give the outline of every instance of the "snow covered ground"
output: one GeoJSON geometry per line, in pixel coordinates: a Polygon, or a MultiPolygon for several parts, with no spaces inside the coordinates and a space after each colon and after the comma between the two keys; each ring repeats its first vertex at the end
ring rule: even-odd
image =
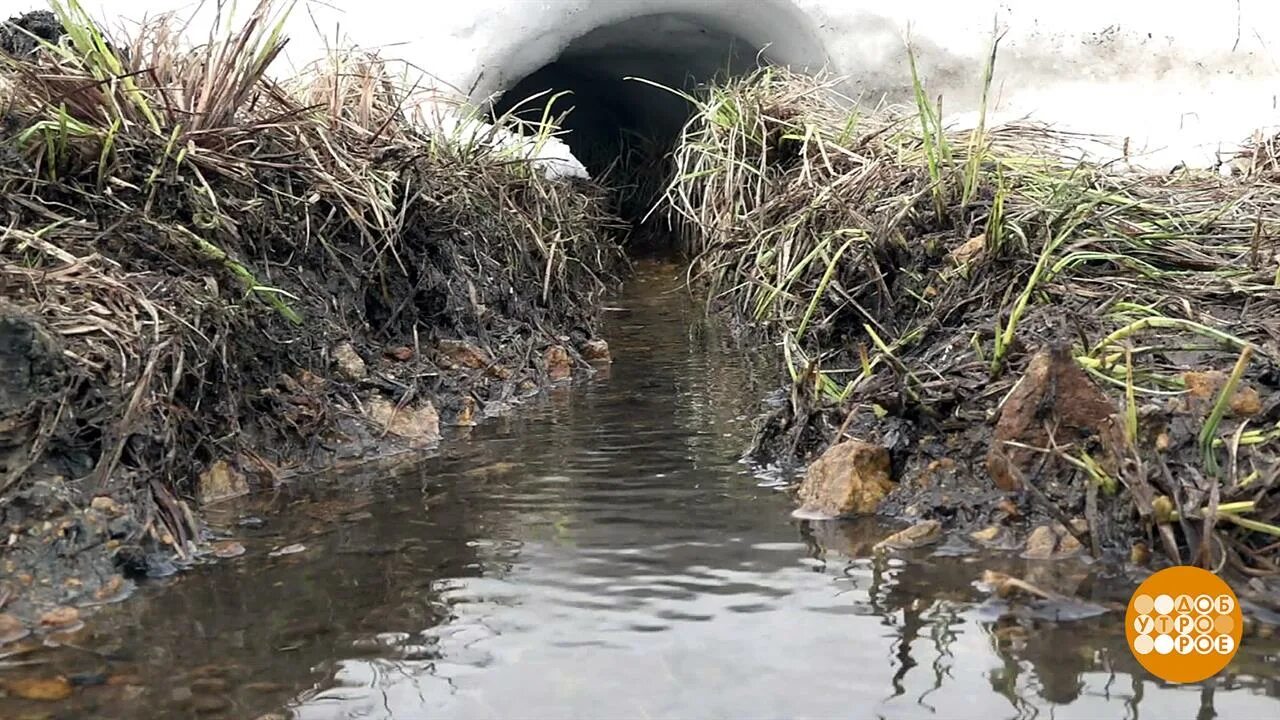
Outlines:
{"type": "MultiPolygon", "coordinates": [[[[289,20],[288,62],[297,68],[323,55],[326,46],[354,44],[411,62],[437,86],[451,88],[479,102],[494,97],[571,49],[583,67],[627,58],[662,71],[711,49],[706,37],[732,36],[776,62],[811,68],[825,66],[849,77],[849,90],[866,98],[901,98],[909,83],[903,43],[909,33],[929,87],[944,96],[945,109],[962,115],[976,107],[983,63],[994,25],[1005,33],[995,79],[994,112],[998,118],[1032,117],[1071,130],[1129,138],[1130,153],[1141,163],[1158,167],[1215,164],[1218,154],[1258,130],[1280,125],[1280,66],[1272,46],[1280,37],[1280,4],[1267,0],[1219,0],[1209,3],[1172,3],[1155,0],[1079,0],[1052,4],[1037,0],[969,0],[962,3],[939,0],[575,0],[479,0],[413,3],[402,0],[301,0],[289,20]],[[694,32],[663,32],[662,16],[678,18],[694,32]]],[[[167,10],[187,14],[202,4],[193,0],[81,0],[95,15],[115,24],[167,10]]],[[[41,5],[41,0],[0,0],[0,16],[15,14],[41,5]]],[[[205,0],[192,29],[208,28],[215,2],[205,0]]],[[[546,149],[573,165],[564,146],[552,143],[546,149]]]]}

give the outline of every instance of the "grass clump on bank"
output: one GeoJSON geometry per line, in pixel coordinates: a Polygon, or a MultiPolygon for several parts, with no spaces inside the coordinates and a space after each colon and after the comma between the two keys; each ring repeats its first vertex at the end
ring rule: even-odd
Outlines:
{"type": "MultiPolygon", "coordinates": [[[[395,415],[433,405],[445,418],[465,423],[483,404],[508,402],[544,377],[543,349],[590,338],[599,297],[620,258],[601,191],[588,183],[550,180],[523,152],[459,124],[426,122],[432,98],[413,93],[376,55],[340,53],[287,81],[266,74],[283,47],[284,3],[263,0],[235,24],[225,17],[206,43],[189,46],[175,17],[160,18],[126,37],[104,34],[73,0],[51,0],[52,13],[34,13],[6,27],[0,82],[4,121],[0,152],[0,348],[4,390],[0,414],[0,514],[13,527],[54,512],[49,503],[84,508],[95,495],[114,496],[138,521],[112,537],[112,547],[141,546],[158,537],[185,555],[196,532],[190,505],[201,475],[222,461],[271,478],[367,451],[396,431],[395,415]]],[[[103,534],[96,526],[47,545],[72,556],[103,534]]]]}
{"type": "Polygon", "coordinates": [[[1073,159],[1072,137],[1030,124],[986,127],[984,106],[975,130],[951,131],[917,77],[914,106],[866,108],[840,95],[838,80],[767,68],[690,98],[695,111],[675,152],[676,173],[664,200],[695,254],[692,274],[710,286],[717,301],[780,344],[794,382],[790,404],[760,431],[758,456],[807,460],[838,437],[855,436],[889,446],[900,486],[885,506],[971,524],[1010,519],[989,471],[1033,513],[1069,526],[1072,517],[1088,520],[1082,543],[1096,553],[1151,542],[1174,560],[1257,574],[1280,573],[1280,377],[1276,365],[1280,281],[1274,237],[1280,186],[1254,172],[1230,180],[1209,172],[1139,173],[1073,159]],[[1115,416],[1076,419],[1065,433],[1069,389],[1040,389],[1040,415],[1028,418],[1022,436],[1009,436],[1011,404],[1039,380],[1026,373],[1038,351],[1053,349],[1080,369],[1051,369],[1046,377],[1089,377],[1115,416]]]}

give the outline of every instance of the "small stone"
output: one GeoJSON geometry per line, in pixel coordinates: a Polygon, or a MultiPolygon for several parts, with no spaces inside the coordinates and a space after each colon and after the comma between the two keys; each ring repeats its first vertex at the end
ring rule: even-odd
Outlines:
{"type": "MultiPolygon", "coordinates": [[[[1026,371],[1003,405],[987,458],[987,470],[998,488],[1005,491],[1014,491],[1022,488],[1023,478],[1043,458],[1038,449],[1052,445],[1046,427],[1054,427],[1053,443],[1060,445],[1081,441],[1094,436],[1103,437],[1104,448],[1115,429],[1110,419],[1116,414],[1116,407],[1076,363],[1068,344],[1060,343],[1038,353],[1030,362],[1026,371]]],[[[1112,452],[1097,458],[1105,469],[1116,464],[1112,452]]]]}
{"type": "Polygon", "coordinates": [[[112,498],[105,496],[96,496],[91,502],[92,509],[112,517],[117,517],[124,514],[123,508],[112,498]]]}
{"type": "Polygon", "coordinates": [[[471,427],[477,425],[476,416],[476,402],[474,398],[470,396],[466,396],[461,399],[459,411],[455,417],[453,424],[460,427],[471,427]]]}
{"type": "Polygon", "coordinates": [[[359,381],[368,377],[367,367],[363,359],[350,343],[342,343],[333,350],[333,357],[338,369],[339,374],[348,381],[359,381]]]}
{"type": "Polygon", "coordinates": [[[95,591],[94,595],[95,599],[101,602],[109,600],[120,596],[125,586],[125,581],[123,576],[117,574],[112,576],[100,587],[95,591]]]}
{"type": "Polygon", "coordinates": [[[22,678],[3,680],[0,684],[10,695],[26,700],[48,702],[54,702],[68,699],[72,694],[72,684],[64,677],[52,678],[22,678]]]}
{"type": "Polygon", "coordinates": [[[409,406],[398,408],[386,398],[378,397],[369,401],[366,406],[367,416],[384,431],[406,440],[414,448],[425,448],[437,444],[441,437],[438,413],[430,402],[417,406],[409,406]]]}
{"type": "Polygon", "coordinates": [[[850,440],[834,445],[809,466],[799,492],[801,507],[792,514],[799,518],[812,519],[834,518],[846,515],[874,513],[880,502],[894,487],[890,474],[890,458],[886,448],[854,440],[850,440]]]}
{"type": "Polygon", "coordinates": [[[1053,556],[1058,544],[1058,537],[1048,525],[1042,525],[1033,530],[1027,541],[1023,557],[1030,559],[1047,559],[1053,556]]]}
{"type": "Polygon", "coordinates": [[[1190,397],[1199,400],[1207,400],[1214,397],[1227,380],[1227,376],[1219,371],[1189,371],[1183,373],[1183,381],[1190,397]]]}
{"type": "Polygon", "coordinates": [[[250,490],[246,478],[238,469],[224,458],[215,462],[199,476],[198,491],[199,502],[203,505],[208,505],[248,494],[250,490]]]}
{"type": "Polygon", "coordinates": [[[213,545],[212,551],[215,557],[222,559],[230,559],[242,556],[246,553],[246,549],[241,543],[233,541],[221,541],[213,545]]]}
{"type": "Polygon", "coordinates": [[[610,348],[607,342],[602,339],[596,339],[585,342],[581,349],[581,354],[584,360],[591,363],[612,363],[612,358],[610,348]]]}
{"type": "Polygon", "coordinates": [[[457,340],[441,340],[437,345],[437,351],[442,361],[449,366],[460,367],[476,370],[484,369],[492,365],[492,360],[484,350],[470,343],[457,340]]]}
{"type": "Polygon", "coordinates": [[[407,346],[401,346],[397,347],[389,348],[384,352],[387,358],[400,362],[406,362],[412,360],[414,356],[414,350],[407,346]]]}
{"type": "Polygon", "coordinates": [[[1004,538],[1006,532],[1004,528],[998,525],[992,525],[988,527],[971,533],[970,537],[977,542],[984,545],[992,545],[999,544],[1004,538]]]}
{"type": "Polygon", "coordinates": [[[1137,542],[1132,545],[1130,553],[1130,562],[1139,566],[1144,566],[1150,561],[1151,555],[1150,547],[1145,542],[1137,542]]]}
{"type": "Polygon", "coordinates": [[[1263,406],[1260,395],[1257,390],[1252,387],[1246,386],[1237,391],[1231,401],[1231,412],[1236,417],[1251,417],[1262,412],[1263,406]]]}
{"type": "Polygon", "coordinates": [[[43,614],[40,618],[40,625],[47,628],[64,628],[78,624],[80,621],[80,615],[79,610],[73,607],[60,607],[43,614]]]}
{"type": "Polygon", "coordinates": [[[1006,497],[1000,500],[997,504],[997,509],[1004,513],[1007,517],[1015,519],[1021,517],[1021,513],[1016,504],[1011,499],[1006,497]]]}
{"type": "Polygon", "coordinates": [[[1054,557],[1066,557],[1079,553],[1083,548],[1082,544],[1072,533],[1065,533],[1060,540],[1054,557]]]}
{"type": "Polygon", "coordinates": [[[957,265],[964,265],[980,257],[985,248],[986,237],[985,233],[970,239],[950,252],[949,256],[952,262],[957,265]]]}
{"type": "Polygon", "coordinates": [[[924,546],[937,542],[941,537],[941,523],[936,520],[926,520],[893,534],[877,543],[872,548],[877,551],[910,549],[924,546]]]}
{"type": "Polygon", "coordinates": [[[16,642],[23,639],[29,635],[30,631],[22,622],[12,615],[5,613],[0,613],[0,646],[16,642]]]}
{"type": "Polygon", "coordinates": [[[572,377],[572,363],[567,349],[559,345],[549,347],[545,352],[544,358],[549,379],[553,382],[561,382],[572,377]]]}
{"type": "Polygon", "coordinates": [[[291,544],[278,549],[274,550],[269,553],[269,557],[279,557],[297,554],[305,552],[307,548],[304,544],[291,544]]]}

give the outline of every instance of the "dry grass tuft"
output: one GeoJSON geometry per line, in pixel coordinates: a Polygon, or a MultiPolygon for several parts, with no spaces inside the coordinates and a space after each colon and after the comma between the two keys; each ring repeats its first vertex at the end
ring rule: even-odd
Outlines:
{"type": "Polygon", "coordinates": [[[1190,406],[1184,372],[1217,369],[1275,398],[1280,381],[1275,362],[1280,350],[1280,276],[1276,241],[1280,186],[1260,172],[1241,180],[1206,173],[1134,174],[1073,160],[1072,138],[1029,124],[952,132],[918,81],[915,107],[865,108],[838,94],[836,78],[802,76],[768,68],[690,98],[695,110],[675,153],[677,171],[666,192],[666,205],[698,256],[691,273],[711,286],[718,300],[779,344],[797,388],[787,417],[770,424],[761,436],[773,454],[805,453],[851,425],[862,434],[908,436],[911,453],[922,454],[932,438],[949,438],[978,464],[991,434],[973,431],[989,424],[1035,350],[1055,342],[1072,343],[1077,361],[1130,415],[1137,462],[1101,469],[1084,447],[1050,449],[1064,461],[1039,481],[1047,486],[1094,489],[1049,498],[1068,513],[1087,515],[1117,547],[1147,533],[1178,532],[1164,544],[1171,556],[1216,566],[1228,561],[1248,572],[1280,572],[1280,413],[1269,399],[1249,418],[1190,406]],[[1084,507],[1098,488],[1120,488],[1101,511],[1084,507]],[[1170,499],[1176,509],[1153,522],[1152,500],[1170,499]]]}
{"type": "Polygon", "coordinates": [[[557,336],[590,334],[597,301],[619,258],[611,217],[596,186],[549,180],[516,149],[420,122],[416,113],[438,100],[413,93],[376,55],[337,54],[291,82],[274,82],[264,72],[282,50],[285,3],[260,0],[240,23],[227,18],[207,43],[189,46],[175,17],[161,17],[129,38],[103,34],[74,0],[51,0],[62,36],[57,42],[31,42],[39,51],[0,56],[5,118],[0,159],[0,296],[0,340],[39,371],[10,377],[12,401],[0,409],[0,490],[15,491],[33,476],[63,475],[87,493],[130,485],[155,496],[158,516],[181,550],[192,531],[174,497],[189,494],[195,476],[216,459],[249,454],[268,467],[290,466],[333,445],[335,433],[372,392],[403,403],[455,393],[500,397],[536,371],[528,360],[557,336]],[[460,337],[490,348],[516,371],[500,386],[460,377],[435,364],[435,340],[460,337]],[[330,352],[348,341],[375,367],[389,347],[410,347],[413,361],[378,368],[363,384],[332,380],[330,352]]]}

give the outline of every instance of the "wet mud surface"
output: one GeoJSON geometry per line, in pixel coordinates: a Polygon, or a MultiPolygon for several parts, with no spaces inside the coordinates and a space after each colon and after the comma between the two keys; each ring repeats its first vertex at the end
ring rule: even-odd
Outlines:
{"type": "Polygon", "coordinates": [[[988,717],[1271,717],[1280,713],[1280,642],[1272,635],[1276,618],[1255,612],[1240,651],[1226,673],[1202,686],[1170,686],[1144,673],[1125,646],[1122,604],[1140,571],[1086,559],[1035,560],[952,533],[900,551],[875,546],[903,526],[877,521],[799,521],[784,478],[761,474],[739,460],[763,408],[756,402],[777,369],[735,345],[678,291],[679,268],[646,265],[612,306],[604,332],[616,362],[591,380],[560,389],[521,416],[455,430],[439,455],[417,464],[309,486],[289,485],[221,505],[209,517],[221,561],[164,579],[142,581],[128,602],[84,610],[85,626],[0,646],[0,716],[30,718],[152,718],[691,717],[988,717]],[[998,598],[981,582],[992,571],[1007,573],[1064,597],[1052,603],[998,598]],[[20,699],[43,690],[50,700],[20,699]]]}

